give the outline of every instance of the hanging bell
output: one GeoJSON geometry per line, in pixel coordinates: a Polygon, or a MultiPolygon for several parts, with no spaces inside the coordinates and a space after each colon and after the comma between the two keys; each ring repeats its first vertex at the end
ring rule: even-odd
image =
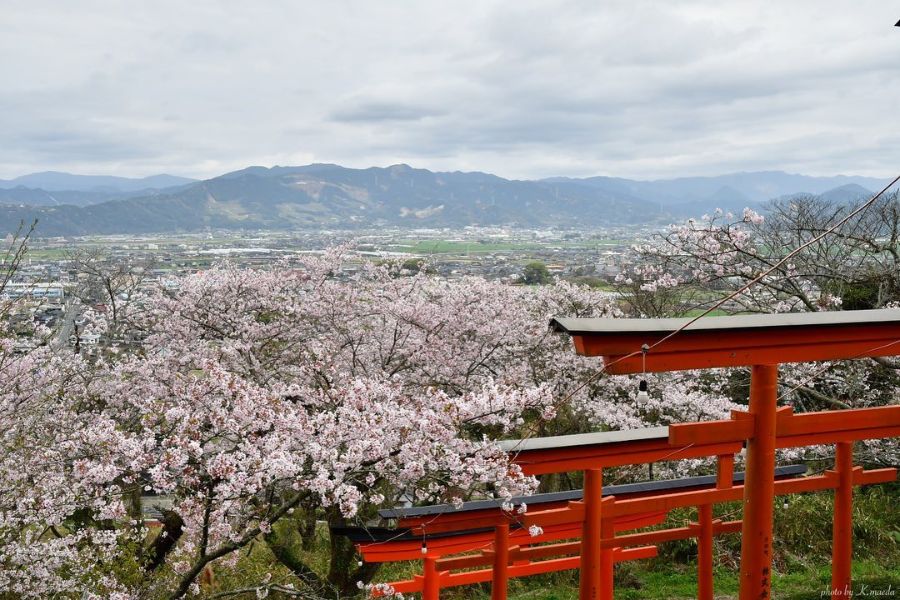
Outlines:
{"type": "Polygon", "coordinates": [[[640,380],[638,393],[636,399],[638,403],[649,403],[650,397],[649,399],[647,380],[640,380]]]}

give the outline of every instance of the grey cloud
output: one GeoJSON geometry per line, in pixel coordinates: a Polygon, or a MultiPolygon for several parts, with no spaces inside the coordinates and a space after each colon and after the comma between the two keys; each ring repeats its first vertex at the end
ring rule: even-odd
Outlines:
{"type": "Polygon", "coordinates": [[[63,0],[45,3],[13,3],[5,10],[0,54],[16,58],[0,63],[0,178],[48,168],[138,176],[160,171],[203,177],[250,164],[342,163],[355,166],[404,162],[440,170],[476,169],[516,178],[606,174],[643,178],[758,169],[782,169],[813,174],[854,173],[885,177],[900,164],[900,148],[889,134],[900,89],[900,34],[885,3],[805,0],[787,3],[621,0],[520,0],[462,0],[452,6],[435,1],[404,3],[274,1],[263,5],[203,0],[186,4],[169,0],[136,7],[86,0],[75,11],[63,0]]]}
{"type": "Polygon", "coordinates": [[[350,106],[336,110],[330,116],[331,120],[339,122],[373,122],[396,121],[417,121],[427,117],[439,116],[446,113],[441,111],[419,106],[386,102],[365,102],[360,104],[350,106]]]}

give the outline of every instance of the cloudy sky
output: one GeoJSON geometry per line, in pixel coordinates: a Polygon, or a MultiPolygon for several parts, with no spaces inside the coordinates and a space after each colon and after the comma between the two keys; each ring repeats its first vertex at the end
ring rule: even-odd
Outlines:
{"type": "Polygon", "coordinates": [[[900,27],[900,4],[883,1],[576,1],[485,0],[469,1],[158,1],[148,2],[3,0],[0,27],[0,179],[40,170],[135,176],[162,172],[204,178],[245,166],[331,162],[360,167],[405,163],[438,170],[483,170],[514,178],[608,174],[642,179],[768,169],[823,175],[843,173],[887,177],[900,171],[900,27]]]}

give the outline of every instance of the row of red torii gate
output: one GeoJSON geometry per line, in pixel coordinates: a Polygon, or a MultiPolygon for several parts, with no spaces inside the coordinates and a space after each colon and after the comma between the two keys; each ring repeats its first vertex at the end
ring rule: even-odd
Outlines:
{"type": "Polygon", "coordinates": [[[396,593],[421,593],[424,600],[437,600],[441,589],[490,581],[493,600],[506,599],[509,578],[573,569],[580,569],[580,599],[613,600],[613,564],[656,556],[657,544],[690,537],[698,540],[697,598],[713,600],[713,536],[741,532],[740,600],[763,600],[771,597],[774,496],[834,489],[833,542],[831,598],[851,597],[852,487],[895,481],[896,468],[868,470],[853,465],[853,442],[900,436],[900,405],[798,414],[787,407],[778,407],[778,363],[867,358],[900,355],[900,309],[715,317],[690,322],[686,319],[555,319],[551,326],[572,336],[578,354],[603,357],[607,373],[618,374],[745,366],[752,368],[748,411],[734,412],[729,420],[679,424],[664,427],[507,441],[502,444],[527,475],[583,471],[584,490],[514,499],[529,506],[527,512],[503,511],[496,501],[468,502],[461,507],[431,506],[382,511],[381,517],[397,521],[397,528],[342,528],[334,532],[350,536],[367,562],[422,560],[422,573],[407,581],[387,582],[396,593]],[[714,456],[717,467],[714,476],[603,487],[603,470],[608,468],[714,456]],[[835,444],[835,466],[822,474],[806,476],[802,464],[776,468],[776,449],[835,444]],[[659,529],[671,510],[683,507],[697,507],[697,521],[685,527],[659,529]],[[729,522],[713,518],[715,504],[743,501],[742,519],[729,522]],[[746,446],[746,472],[734,473],[734,457],[746,446]]]}

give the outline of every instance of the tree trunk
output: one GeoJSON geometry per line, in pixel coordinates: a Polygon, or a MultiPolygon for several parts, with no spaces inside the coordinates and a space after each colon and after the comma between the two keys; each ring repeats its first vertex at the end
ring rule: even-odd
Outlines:
{"type": "MultiPolygon", "coordinates": [[[[327,578],[329,582],[338,593],[340,597],[351,597],[363,594],[357,585],[357,581],[367,585],[375,575],[380,567],[380,563],[364,563],[360,565],[361,559],[354,546],[349,539],[343,536],[330,535],[331,557],[327,578]]],[[[346,525],[345,520],[337,515],[332,515],[330,521],[336,525],[346,525]]]]}

